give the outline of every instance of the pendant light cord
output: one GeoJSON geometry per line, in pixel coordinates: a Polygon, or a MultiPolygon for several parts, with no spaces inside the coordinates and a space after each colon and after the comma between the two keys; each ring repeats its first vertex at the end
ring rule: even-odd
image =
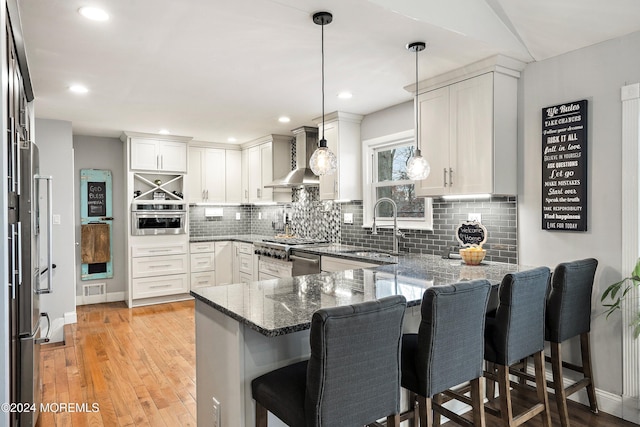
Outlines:
{"type": "Polygon", "coordinates": [[[322,102],[322,140],[324,140],[325,116],[325,86],[324,82],[325,78],[324,73],[324,28],[325,24],[323,22],[321,25],[321,59],[322,57],[321,66],[322,102]]]}
{"type": "Polygon", "coordinates": [[[416,83],[415,92],[415,132],[416,152],[420,152],[419,143],[419,116],[418,109],[419,111],[418,98],[418,55],[419,51],[416,47],[415,54],[415,79],[416,83]]]}

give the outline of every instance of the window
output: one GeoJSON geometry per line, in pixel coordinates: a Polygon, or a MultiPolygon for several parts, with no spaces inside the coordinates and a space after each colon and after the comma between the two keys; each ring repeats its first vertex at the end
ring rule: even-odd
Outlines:
{"type": "MultiPolygon", "coordinates": [[[[431,199],[416,197],[414,181],[408,179],[406,168],[407,163],[412,156],[415,150],[413,131],[408,131],[370,140],[364,142],[364,192],[363,196],[364,226],[371,227],[373,220],[373,208],[377,200],[384,197],[392,199],[396,203],[398,211],[398,224],[400,228],[411,229],[426,229],[431,230],[433,226],[431,204],[431,199]]],[[[392,225],[393,215],[393,209],[391,203],[381,203],[378,207],[376,214],[376,224],[385,225],[392,225]]]]}

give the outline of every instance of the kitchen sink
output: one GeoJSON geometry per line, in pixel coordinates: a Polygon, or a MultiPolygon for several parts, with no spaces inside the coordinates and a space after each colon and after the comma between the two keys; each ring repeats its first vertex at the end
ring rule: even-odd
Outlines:
{"type": "Polygon", "coordinates": [[[396,255],[385,252],[383,252],[372,250],[351,250],[349,251],[345,251],[344,253],[356,256],[375,258],[385,259],[386,258],[392,258],[396,256],[396,255]]]}

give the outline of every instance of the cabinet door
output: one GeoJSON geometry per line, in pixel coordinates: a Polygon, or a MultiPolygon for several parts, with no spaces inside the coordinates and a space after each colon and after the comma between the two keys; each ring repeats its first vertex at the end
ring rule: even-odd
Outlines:
{"type": "Polygon", "coordinates": [[[426,179],[416,183],[416,195],[421,196],[435,196],[449,193],[449,164],[450,129],[449,86],[428,92],[418,96],[418,105],[421,155],[426,158],[430,165],[431,171],[426,179]]]}
{"type": "Polygon", "coordinates": [[[189,161],[188,166],[188,200],[191,203],[198,203],[204,201],[204,188],[203,183],[204,179],[203,176],[204,172],[203,168],[204,160],[204,153],[205,149],[201,147],[189,147],[188,152],[188,157],[189,161]]]}
{"type": "Polygon", "coordinates": [[[249,191],[248,200],[250,202],[257,202],[261,201],[260,194],[261,196],[261,166],[260,147],[256,146],[249,149],[247,153],[248,173],[248,193],[249,191]]]}
{"type": "Polygon", "coordinates": [[[186,173],[187,169],[187,146],[184,142],[161,141],[159,150],[160,158],[160,165],[159,169],[163,171],[180,172],[186,173]]]}
{"type": "Polygon", "coordinates": [[[241,151],[237,150],[225,150],[225,159],[226,169],[225,184],[226,188],[225,201],[228,203],[240,203],[242,200],[242,166],[241,168],[242,158],[241,151]]]}
{"type": "Polygon", "coordinates": [[[249,176],[248,150],[242,150],[241,155],[241,199],[242,203],[249,203],[249,184],[248,180],[249,176]]]}
{"type": "Polygon", "coordinates": [[[225,200],[225,149],[206,149],[204,154],[205,158],[204,167],[203,166],[205,180],[204,181],[203,189],[205,193],[205,200],[208,202],[218,202],[223,203],[225,200]]]}
{"type": "Polygon", "coordinates": [[[158,141],[152,140],[132,138],[130,146],[131,152],[131,169],[136,170],[152,170],[154,171],[158,169],[158,157],[159,151],[158,141]]]}
{"type": "Polygon", "coordinates": [[[261,184],[260,182],[261,194],[260,201],[273,201],[273,189],[263,187],[267,184],[273,181],[273,156],[272,145],[270,142],[260,145],[260,162],[261,184]]]}
{"type": "MultiPolygon", "coordinates": [[[[319,195],[321,200],[332,200],[337,199],[341,196],[338,193],[338,176],[337,172],[332,174],[327,174],[319,177],[320,184],[319,185],[319,195]]],[[[324,136],[327,142],[327,146],[334,154],[338,153],[338,123],[326,123],[324,129],[324,136]]],[[[322,125],[320,125],[319,134],[319,138],[322,138],[322,125]]]]}
{"type": "Polygon", "coordinates": [[[215,284],[219,285],[233,282],[233,244],[229,241],[224,242],[215,242],[215,263],[217,268],[215,270],[215,284]]]}
{"type": "Polygon", "coordinates": [[[450,190],[451,194],[466,194],[493,193],[493,187],[493,157],[493,73],[488,73],[450,86],[451,141],[450,164],[451,171],[449,179],[450,190]]]}
{"type": "Polygon", "coordinates": [[[190,260],[191,272],[198,272],[211,271],[215,270],[215,262],[214,253],[196,253],[190,255],[190,260]]]}

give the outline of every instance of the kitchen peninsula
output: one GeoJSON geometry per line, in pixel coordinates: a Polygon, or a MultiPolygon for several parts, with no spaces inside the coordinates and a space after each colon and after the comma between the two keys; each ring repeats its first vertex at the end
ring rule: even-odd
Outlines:
{"type": "MultiPolygon", "coordinates": [[[[308,357],[310,320],[313,312],[321,308],[352,304],[396,294],[404,294],[408,303],[404,331],[416,331],[420,318],[419,306],[424,290],[429,287],[484,277],[497,284],[505,274],[527,268],[513,264],[499,263],[487,263],[477,266],[467,266],[456,260],[429,255],[399,255],[390,263],[370,268],[317,274],[247,283],[205,287],[190,291],[196,300],[195,322],[196,326],[197,401],[199,426],[251,426],[254,422],[254,403],[251,396],[250,380],[263,373],[308,357]],[[215,417],[221,421],[214,423],[215,417]]],[[[316,246],[305,249],[314,254],[336,257],[352,257],[348,254],[340,255],[344,247],[335,244],[326,246],[316,246]]],[[[283,425],[276,418],[270,415],[269,426],[283,425]]]]}

